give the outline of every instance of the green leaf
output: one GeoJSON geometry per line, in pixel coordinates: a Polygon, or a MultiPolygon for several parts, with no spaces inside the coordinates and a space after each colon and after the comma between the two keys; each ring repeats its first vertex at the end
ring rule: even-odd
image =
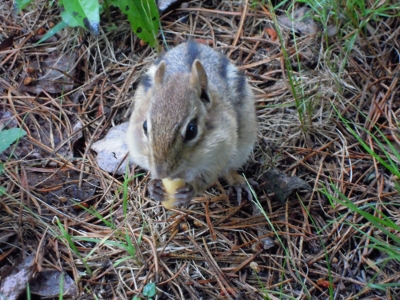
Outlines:
{"type": "Polygon", "coordinates": [[[146,284],[146,285],[143,290],[143,295],[148,297],[152,297],[156,295],[156,286],[154,282],[153,282],[146,284]]]}
{"type": "Polygon", "coordinates": [[[11,128],[13,129],[4,130],[0,131],[0,153],[1,153],[5,150],[14,142],[18,139],[26,135],[26,132],[23,130],[19,128],[11,128]]]}
{"type": "Polygon", "coordinates": [[[111,5],[119,7],[121,10],[127,17],[131,25],[133,32],[141,39],[145,41],[151,45],[149,46],[155,47],[157,44],[157,37],[159,26],[159,14],[157,6],[154,0],[115,0],[111,2],[111,5]]]}
{"type": "Polygon", "coordinates": [[[6,193],[6,189],[5,191],[4,187],[0,187],[0,196],[6,193]]]}
{"type": "Polygon", "coordinates": [[[31,0],[16,0],[14,4],[14,8],[13,10],[15,14],[18,13],[29,4],[33,1],[31,0]]]}
{"type": "MultiPolygon", "coordinates": [[[[66,23],[69,27],[76,27],[80,26],[79,22],[75,19],[69,11],[63,10],[60,15],[61,15],[62,19],[62,21],[66,23]]],[[[83,27],[82,25],[81,27],[83,27]]]]}
{"type": "Polygon", "coordinates": [[[57,33],[69,25],[66,22],[62,21],[48,31],[47,32],[37,43],[38,44],[39,44],[46,40],[57,33]]]}
{"type": "Polygon", "coordinates": [[[100,9],[99,0],[64,0],[60,1],[60,5],[65,9],[61,12],[62,20],[66,23],[71,27],[79,26],[88,29],[92,34],[99,35],[100,9]]]}

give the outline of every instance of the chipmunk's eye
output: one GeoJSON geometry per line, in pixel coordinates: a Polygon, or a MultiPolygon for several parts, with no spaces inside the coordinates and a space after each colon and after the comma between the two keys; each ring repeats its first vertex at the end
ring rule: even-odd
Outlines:
{"type": "Polygon", "coordinates": [[[147,136],[147,121],[146,119],[143,123],[143,130],[146,136],[147,136]]]}
{"type": "Polygon", "coordinates": [[[195,119],[193,119],[187,126],[185,135],[184,140],[186,142],[194,139],[197,135],[198,130],[197,127],[197,120],[195,119]]]}

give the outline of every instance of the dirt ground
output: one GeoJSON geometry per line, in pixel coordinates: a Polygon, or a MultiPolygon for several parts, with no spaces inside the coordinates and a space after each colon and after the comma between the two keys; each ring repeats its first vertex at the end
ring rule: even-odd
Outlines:
{"type": "Polygon", "coordinates": [[[241,171],[252,184],[258,205],[246,200],[238,204],[235,196],[227,196],[228,186],[221,180],[185,208],[166,210],[148,196],[149,173],[133,167],[125,176],[103,170],[96,159],[98,154],[90,148],[114,127],[127,121],[132,98],[140,78],[157,56],[157,52],[134,36],[126,19],[116,10],[111,11],[113,26],[104,20],[98,38],[81,29],[66,28],[46,43],[36,44],[42,34],[60,21],[58,9],[40,1],[17,15],[12,15],[12,0],[0,2],[0,126],[6,128],[22,127],[28,134],[0,155],[5,168],[0,177],[0,186],[6,191],[0,195],[0,282],[4,282],[18,267],[29,270],[27,277],[20,282],[23,290],[29,280],[32,294],[40,300],[46,296],[58,298],[60,273],[69,292],[64,299],[151,299],[152,289],[157,291],[156,299],[400,299],[400,197],[399,192],[400,128],[400,31],[399,4],[384,1],[376,7],[371,1],[364,4],[373,10],[392,4],[393,8],[376,15],[360,15],[361,25],[347,15],[344,6],[326,10],[341,16],[323,23],[314,10],[305,10],[306,5],[282,3],[274,16],[269,6],[253,1],[190,1],[161,15],[162,33],[158,38],[162,50],[192,38],[227,55],[246,75],[255,93],[259,128],[258,141],[253,153],[241,171]],[[305,18],[291,21],[283,16],[291,10],[305,18]],[[47,292],[46,285],[52,285],[52,292],[47,292]]]}

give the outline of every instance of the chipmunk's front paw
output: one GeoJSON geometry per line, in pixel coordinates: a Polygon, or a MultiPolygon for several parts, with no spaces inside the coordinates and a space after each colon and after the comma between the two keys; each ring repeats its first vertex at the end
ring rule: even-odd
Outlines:
{"type": "Polygon", "coordinates": [[[167,198],[167,194],[165,190],[161,180],[155,179],[154,179],[149,182],[148,190],[149,188],[150,197],[155,200],[160,202],[166,199],[167,198]]]}
{"type": "Polygon", "coordinates": [[[228,182],[229,186],[228,192],[228,196],[230,196],[234,193],[233,190],[237,191],[236,192],[236,196],[238,204],[240,205],[242,200],[242,194],[244,191],[247,195],[247,199],[250,201],[253,199],[252,194],[252,190],[251,188],[243,177],[235,172],[231,172],[226,175],[225,176],[225,180],[228,182]]]}
{"type": "MultiPolygon", "coordinates": [[[[192,185],[186,184],[184,187],[177,189],[174,195],[175,199],[173,206],[187,206],[193,198],[195,194],[195,191],[192,185]]],[[[148,190],[149,188],[150,197],[155,200],[160,202],[165,201],[169,198],[169,196],[165,189],[164,184],[163,186],[162,180],[154,179],[149,182],[148,190]]]]}
{"type": "Polygon", "coordinates": [[[185,206],[189,205],[189,202],[193,199],[195,195],[195,191],[192,185],[188,184],[186,186],[181,188],[176,191],[175,196],[176,201],[175,204],[177,206],[185,206]]]}

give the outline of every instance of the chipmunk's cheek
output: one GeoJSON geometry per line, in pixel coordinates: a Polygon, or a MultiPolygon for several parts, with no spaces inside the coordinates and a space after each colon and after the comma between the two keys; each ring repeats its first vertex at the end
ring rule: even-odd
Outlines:
{"type": "Polygon", "coordinates": [[[161,180],[154,179],[149,182],[149,186],[148,187],[150,195],[151,198],[157,201],[161,201],[160,202],[166,199],[167,197],[167,195],[163,186],[161,180]]]}

